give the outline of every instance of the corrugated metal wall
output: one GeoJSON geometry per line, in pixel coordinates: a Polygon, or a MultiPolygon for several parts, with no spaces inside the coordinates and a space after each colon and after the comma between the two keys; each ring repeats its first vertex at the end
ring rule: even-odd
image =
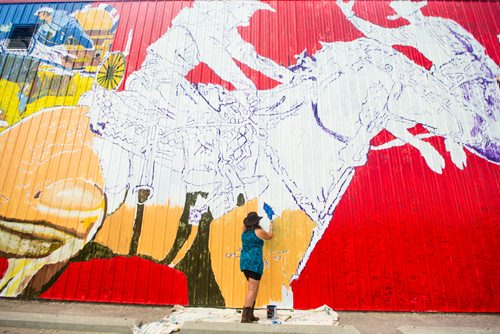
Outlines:
{"type": "Polygon", "coordinates": [[[366,310],[499,312],[500,308],[499,122],[499,3],[494,1],[355,1],[244,1],[12,2],[0,4],[0,244],[0,296],[147,304],[179,304],[241,307],[247,283],[239,270],[242,220],[250,210],[264,215],[264,202],[275,210],[275,239],[264,244],[264,273],[257,303],[310,308],[325,304],[340,310],[366,310]]]}

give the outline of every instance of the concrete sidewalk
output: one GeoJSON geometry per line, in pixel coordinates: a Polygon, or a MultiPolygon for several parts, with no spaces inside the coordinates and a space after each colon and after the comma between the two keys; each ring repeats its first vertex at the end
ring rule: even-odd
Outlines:
{"type": "Polygon", "coordinates": [[[0,298],[0,334],[22,333],[27,334],[38,333],[57,334],[108,333],[132,333],[132,327],[137,324],[160,320],[170,313],[171,307],[122,305],[95,303],[81,303],[38,301],[30,301],[0,298]]]}
{"type": "MultiPolygon", "coordinates": [[[[49,334],[106,333],[132,333],[132,325],[160,320],[170,313],[171,307],[118,305],[91,303],[79,303],[17,300],[11,299],[0,299],[0,334],[21,333],[25,334],[44,333],[49,334]]],[[[340,319],[340,326],[332,327],[330,333],[343,334],[370,333],[377,334],[491,334],[500,334],[500,314],[420,313],[358,312],[338,312],[340,319]]],[[[316,333],[318,328],[310,328],[301,332],[299,328],[294,326],[243,324],[224,324],[190,323],[185,325],[180,334],[242,333],[316,333]]]]}

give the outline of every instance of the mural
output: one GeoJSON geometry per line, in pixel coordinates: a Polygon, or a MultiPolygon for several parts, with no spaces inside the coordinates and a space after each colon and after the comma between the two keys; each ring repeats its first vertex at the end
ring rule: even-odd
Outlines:
{"type": "MultiPolygon", "coordinates": [[[[97,83],[109,89],[114,89],[119,85],[124,76],[126,52],[110,52],[114,35],[118,24],[119,16],[116,10],[107,4],[94,7],[87,5],[71,13],[66,10],[43,6],[36,9],[33,15],[26,13],[15,25],[11,22],[2,25],[0,29],[0,53],[1,79],[5,80],[5,93],[13,94],[17,91],[17,108],[17,113],[12,102],[6,98],[2,99],[2,108],[7,108],[6,123],[11,125],[32,113],[38,108],[33,104],[37,101],[50,105],[47,98],[59,96],[72,97],[77,101],[81,94],[89,89],[97,72],[97,83]],[[17,86],[11,87],[14,82],[17,86]],[[29,31],[33,32],[31,37],[29,31]]],[[[53,105],[68,104],[72,106],[73,102],[58,102],[53,105]]],[[[3,15],[10,15],[7,9],[3,15]]]]}
{"type": "MultiPolygon", "coordinates": [[[[407,24],[393,26],[372,22],[354,1],[328,2],[329,8],[361,35],[351,39],[317,39],[321,46],[312,52],[304,50],[286,65],[273,59],[244,36],[256,14],[274,16],[287,6],[248,1],[197,1],[174,12],[159,37],[146,44],[144,57],[121,85],[134,34],[129,25],[122,28],[123,52],[112,47],[115,31],[120,30],[119,11],[109,4],[86,5],[72,12],[40,5],[29,9],[40,22],[27,49],[21,52],[8,49],[10,23],[3,24],[2,77],[4,111],[0,147],[2,151],[0,201],[0,251],[6,260],[5,271],[0,281],[0,295],[62,299],[203,305],[238,307],[243,299],[245,280],[238,270],[241,221],[250,209],[264,213],[264,202],[278,214],[275,225],[276,238],[264,248],[266,271],[258,304],[276,303],[289,308],[297,303],[293,288],[311,267],[309,263],[336,219],[334,215],[357,175],[369,162],[375,152],[390,152],[411,147],[433,174],[443,174],[446,163],[443,151],[432,143],[437,137],[444,142],[444,150],[456,169],[466,171],[469,159],[485,162],[498,174],[500,93],[498,85],[499,67],[473,35],[452,19],[424,14],[428,2],[392,1],[377,6],[393,9],[388,21],[406,20],[407,24]],[[113,292],[85,293],[79,288],[67,289],[78,282],[83,272],[126,272],[126,265],[157,273],[146,280],[155,281],[157,292],[145,299],[129,296],[113,297],[113,292]],[[199,66],[217,78],[207,82],[192,80],[199,66]],[[73,95],[68,103],[39,103],[44,97],[73,95]],[[410,47],[428,62],[427,66],[408,56],[401,47],[410,47]],[[275,83],[264,88],[254,75],[275,83]],[[81,79],[73,93],[67,93],[73,82],[81,79]]],[[[112,291],[117,282],[103,276],[95,276],[112,291]]]]}

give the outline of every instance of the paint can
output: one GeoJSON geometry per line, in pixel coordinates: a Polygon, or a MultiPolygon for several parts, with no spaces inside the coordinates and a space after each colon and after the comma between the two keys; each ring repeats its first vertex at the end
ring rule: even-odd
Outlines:
{"type": "Polygon", "coordinates": [[[277,305],[267,305],[267,318],[270,319],[274,319],[276,315],[277,305]]]}

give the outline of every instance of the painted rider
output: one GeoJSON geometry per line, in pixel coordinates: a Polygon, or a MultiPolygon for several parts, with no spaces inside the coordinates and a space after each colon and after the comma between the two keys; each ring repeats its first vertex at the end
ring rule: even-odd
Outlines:
{"type": "Polygon", "coordinates": [[[177,114],[184,108],[179,108],[179,93],[187,95],[199,106],[207,107],[207,102],[185,77],[194,68],[202,62],[210,68],[222,79],[230,83],[236,89],[232,94],[243,105],[243,109],[254,109],[258,101],[256,84],[242,72],[235,59],[248,66],[281,83],[289,82],[292,77],[292,72],[269,59],[258,54],[253,45],[243,40],[238,31],[238,27],[248,26],[250,19],[256,11],[261,10],[275,11],[272,7],[256,0],[248,1],[196,1],[191,8],[185,8],[172,20],[172,25],[165,34],[147,48],[147,54],[140,70],[135,72],[130,75],[126,85],[126,90],[139,91],[151,94],[153,102],[158,104],[160,108],[165,107],[177,114]]]}
{"type": "Polygon", "coordinates": [[[33,46],[35,50],[30,50],[30,53],[36,52],[37,47],[41,45],[48,47],[56,47],[64,45],[69,42],[74,44],[76,43],[87,49],[94,49],[94,44],[92,40],[75,17],[71,16],[65,10],[55,10],[50,7],[41,7],[34,13],[42,22],[35,35],[35,42],[33,46]]]}
{"type": "MultiPolygon", "coordinates": [[[[56,66],[66,74],[65,68],[71,67],[71,60],[76,57],[68,52],[66,45],[67,43],[77,44],[88,50],[94,49],[94,44],[91,38],[90,38],[76,18],[70,15],[65,10],[55,10],[50,7],[41,7],[33,14],[40,19],[42,23],[38,28],[34,36],[34,42],[29,45],[28,52],[29,56],[39,59],[43,62],[56,66]]],[[[18,109],[21,114],[24,112],[31,96],[35,94],[42,82],[35,75],[35,81],[31,84],[26,85],[18,94],[19,102],[18,109]]]]}

